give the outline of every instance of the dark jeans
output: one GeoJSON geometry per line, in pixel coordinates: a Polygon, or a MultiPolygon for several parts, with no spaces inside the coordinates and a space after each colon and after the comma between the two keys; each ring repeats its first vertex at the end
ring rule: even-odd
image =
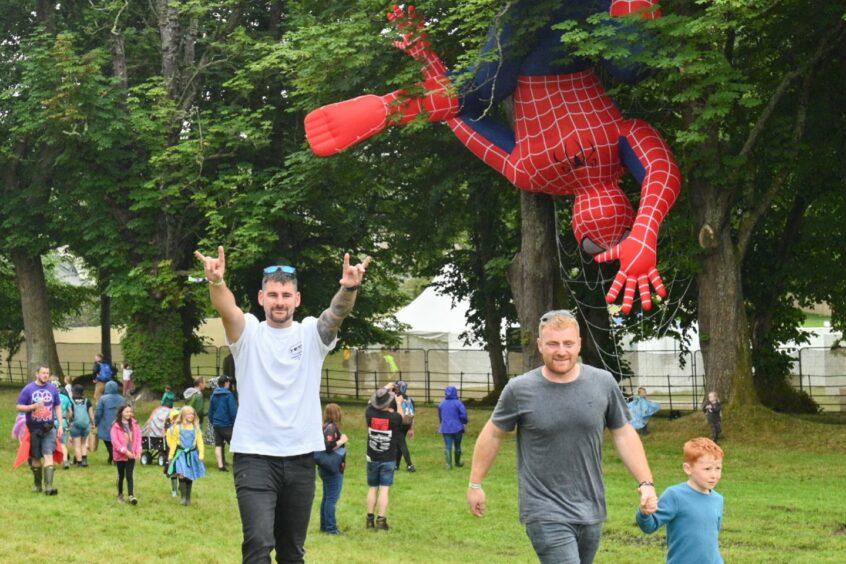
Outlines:
{"type": "Polygon", "coordinates": [[[463,436],[463,432],[456,433],[443,433],[443,439],[445,444],[445,448],[447,452],[451,452],[454,444],[456,454],[462,454],[461,445],[463,436]]]}
{"type": "Polygon", "coordinates": [[[134,478],[133,476],[135,463],[134,459],[123,461],[116,461],[117,471],[118,472],[117,487],[118,494],[123,495],[123,487],[124,477],[126,478],[128,495],[134,495],[134,478]]]}
{"type": "Polygon", "coordinates": [[[315,493],[315,465],[313,453],[288,457],[276,457],[236,453],[233,457],[234,478],[243,531],[242,556],[244,563],[269,563],[271,550],[276,549],[276,562],[304,562],[304,548],[312,504],[315,493]]]}
{"type": "Polygon", "coordinates": [[[402,426],[398,438],[398,446],[396,462],[397,469],[398,468],[403,457],[407,466],[411,466],[412,464],[410,453],[407,443],[407,435],[411,427],[406,427],[402,426]]]}
{"type": "Polygon", "coordinates": [[[340,472],[328,472],[322,468],[318,468],[318,472],[322,481],[323,487],[322,498],[320,508],[320,530],[327,532],[334,532],[338,531],[336,516],[336,506],[341,494],[343,484],[344,474],[340,472]]]}
{"type": "Polygon", "coordinates": [[[112,442],[109,440],[103,440],[103,442],[107,450],[108,455],[107,462],[110,463],[113,461],[113,453],[112,442]]]}

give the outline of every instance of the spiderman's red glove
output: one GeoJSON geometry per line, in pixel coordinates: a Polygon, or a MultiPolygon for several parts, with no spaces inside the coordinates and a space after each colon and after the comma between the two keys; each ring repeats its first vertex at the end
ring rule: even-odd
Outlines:
{"type": "Polygon", "coordinates": [[[623,296],[622,312],[628,314],[632,309],[636,286],[640,295],[643,310],[650,310],[652,306],[650,283],[661,298],[665,298],[668,294],[656,266],[656,257],[657,235],[641,230],[635,229],[628,237],[615,246],[595,257],[595,262],[602,263],[620,259],[620,268],[606,296],[607,303],[612,303],[616,300],[621,290],[625,288],[623,296]]]}
{"type": "Polygon", "coordinates": [[[446,68],[438,56],[431,48],[431,44],[425,29],[425,19],[422,15],[417,13],[414,6],[410,5],[407,11],[395,4],[392,11],[387,14],[387,19],[393,23],[401,36],[400,40],[394,41],[393,45],[406,53],[417,61],[424,63],[423,74],[428,80],[446,74],[446,68]]]}

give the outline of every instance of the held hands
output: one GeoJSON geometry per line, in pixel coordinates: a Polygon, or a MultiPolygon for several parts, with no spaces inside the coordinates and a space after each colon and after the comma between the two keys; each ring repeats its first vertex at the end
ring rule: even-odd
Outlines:
{"type": "Polygon", "coordinates": [[[633,231],[631,235],[615,246],[595,257],[597,264],[619,259],[620,263],[620,268],[606,296],[606,301],[613,304],[621,290],[625,288],[623,297],[622,312],[627,315],[631,310],[634,301],[635,287],[638,288],[643,310],[647,311],[652,308],[652,302],[650,290],[650,283],[661,298],[667,297],[667,292],[656,266],[657,259],[656,254],[657,239],[650,237],[645,233],[637,233],[633,231]]]}
{"type": "Polygon", "coordinates": [[[638,488],[641,498],[639,509],[640,513],[644,515],[650,515],[654,513],[658,510],[658,500],[655,488],[655,486],[645,485],[638,488]]]}
{"type": "Polygon", "coordinates": [[[203,264],[206,278],[212,285],[222,282],[225,274],[225,255],[223,246],[218,246],[218,254],[217,258],[210,256],[205,256],[198,251],[194,252],[195,257],[199,259],[203,264]]]}
{"type": "Polygon", "coordinates": [[[350,290],[358,288],[361,284],[366,270],[372,260],[370,256],[366,256],[362,262],[354,266],[350,265],[350,257],[349,253],[345,253],[344,258],[342,277],[339,282],[341,286],[350,290]]]}

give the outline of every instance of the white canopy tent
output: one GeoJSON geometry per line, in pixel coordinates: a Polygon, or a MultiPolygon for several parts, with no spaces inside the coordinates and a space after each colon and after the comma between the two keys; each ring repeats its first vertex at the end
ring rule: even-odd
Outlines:
{"type": "MultiPolygon", "coordinates": [[[[491,369],[487,352],[483,350],[481,342],[465,345],[460,336],[467,328],[466,316],[470,306],[466,299],[454,303],[450,296],[439,293],[437,289],[429,286],[416,299],[395,314],[396,319],[409,327],[403,334],[403,348],[413,351],[424,349],[427,368],[432,380],[431,387],[450,384],[466,388],[479,388],[482,392],[488,389],[491,369]]],[[[402,356],[396,359],[402,368],[402,356]]],[[[409,366],[409,372],[417,372],[409,366]]]]}

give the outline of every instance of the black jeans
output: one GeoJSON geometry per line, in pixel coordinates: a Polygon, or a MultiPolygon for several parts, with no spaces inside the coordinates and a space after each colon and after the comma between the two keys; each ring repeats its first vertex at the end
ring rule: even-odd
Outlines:
{"type": "Polygon", "coordinates": [[[412,465],[410,452],[407,443],[407,435],[411,427],[402,426],[398,438],[398,445],[396,463],[397,468],[400,468],[400,463],[404,456],[407,467],[412,465]]]}
{"type": "Polygon", "coordinates": [[[127,489],[130,496],[134,496],[134,475],[133,477],[135,462],[134,458],[124,461],[116,461],[117,471],[118,472],[117,487],[118,494],[123,495],[123,483],[125,477],[127,484],[127,489]]]}
{"type": "Polygon", "coordinates": [[[316,473],[313,453],[289,457],[276,457],[236,453],[233,457],[233,472],[243,532],[242,557],[244,563],[269,563],[271,550],[276,549],[276,562],[304,562],[304,548],[315,490],[316,473]]]}

